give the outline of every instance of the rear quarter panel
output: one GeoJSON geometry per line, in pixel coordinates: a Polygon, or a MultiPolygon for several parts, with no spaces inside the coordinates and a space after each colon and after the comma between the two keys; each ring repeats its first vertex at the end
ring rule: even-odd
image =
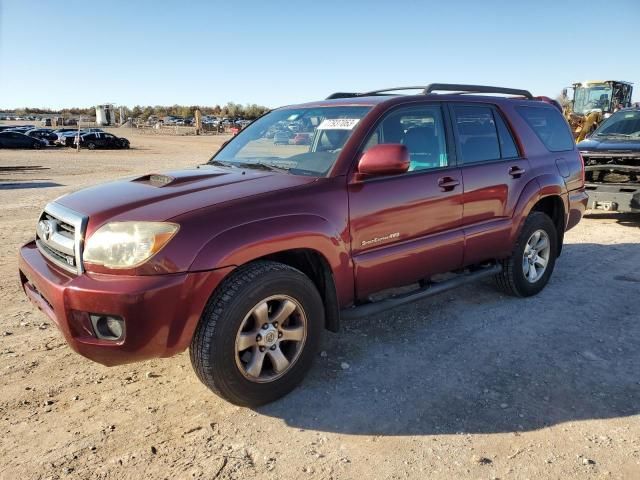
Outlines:
{"type": "MultiPolygon", "coordinates": [[[[548,196],[559,196],[562,200],[565,212],[565,221],[568,216],[569,207],[568,202],[568,186],[557,165],[556,159],[561,158],[577,159],[581,162],[576,148],[570,151],[562,152],[550,152],[517,110],[517,106],[532,107],[531,101],[515,101],[505,102],[500,106],[517,138],[521,151],[529,161],[533,180],[523,189],[514,210],[511,232],[511,242],[515,242],[522,226],[526,218],[536,203],[541,199],[548,196]]],[[[581,164],[572,160],[567,164],[570,168],[572,182],[576,178],[580,182],[581,164]]]]}

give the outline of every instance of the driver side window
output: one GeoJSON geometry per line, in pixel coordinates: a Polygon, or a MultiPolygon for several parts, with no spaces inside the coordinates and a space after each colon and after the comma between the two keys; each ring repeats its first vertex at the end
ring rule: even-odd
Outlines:
{"type": "Polygon", "coordinates": [[[393,111],[385,115],[376,129],[367,140],[364,151],[377,144],[404,144],[409,151],[410,159],[409,171],[415,171],[447,167],[449,164],[446,146],[445,131],[440,106],[435,106],[404,107],[393,111]]]}

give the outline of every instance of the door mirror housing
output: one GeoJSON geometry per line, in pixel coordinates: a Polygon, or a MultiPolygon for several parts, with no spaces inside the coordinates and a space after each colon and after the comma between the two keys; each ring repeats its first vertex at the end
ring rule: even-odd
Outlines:
{"type": "Polygon", "coordinates": [[[409,152],[406,146],[401,144],[379,144],[368,149],[361,157],[358,164],[358,173],[361,177],[391,175],[395,175],[405,173],[409,170],[410,165],[409,152]]]}

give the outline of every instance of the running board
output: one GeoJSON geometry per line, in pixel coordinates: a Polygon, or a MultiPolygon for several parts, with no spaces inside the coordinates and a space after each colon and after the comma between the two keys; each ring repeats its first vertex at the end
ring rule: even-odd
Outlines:
{"type": "Polygon", "coordinates": [[[447,291],[477,280],[495,275],[502,271],[502,266],[498,263],[493,265],[476,270],[472,272],[461,274],[451,279],[431,284],[419,290],[374,302],[369,303],[341,310],[341,319],[346,320],[352,320],[370,316],[410,303],[447,291]]]}

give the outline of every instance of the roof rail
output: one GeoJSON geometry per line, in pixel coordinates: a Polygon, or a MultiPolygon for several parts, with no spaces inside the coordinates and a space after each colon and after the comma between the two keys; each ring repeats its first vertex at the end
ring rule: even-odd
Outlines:
{"type": "Polygon", "coordinates": [[[520,96],[530,99],[534,98],[528,90],[479,85],[453,84],[437,83],[433,83],[426,86],[414,86],[387,88],[362,93],[350,92],[336,92],[327,97],[327,99],[350,98],[365,96],[371,96],[384,95],[390,92],[405,90],[421,90],[421,94],[426,95],[432,94],[436,91],[443,91],[454,92],[458,94],[490,93],[520,96]]]}
{"type": "Polygon", "coordinates": [[[363,96],[372,96],[387,93],[385,92],[390,92],[404,90],[423,90],[428,87],[422,86],[409,86],[405,87],[398,87],[382,89],[367,92],[360,94],[363,96]]]}
{"type": "Polygon", "coordinates": [[[458,92],[463,94],[484,93],[493,93],[514,95],[526,97],[528,99],[533,99],[532,94],[527,90],[509,88],[477,85],[453,84],[433,83],[424,88],[423,94],[427,95],[439,90],[440,91],[458,92]]]}
{"type": "Polygon", "coordinates": [[[343,98],[352,98],[357,97],[362,95],[360,93],[350,92],[337,92],[330,95],[326,98],[326,100],[343,98]]]}

